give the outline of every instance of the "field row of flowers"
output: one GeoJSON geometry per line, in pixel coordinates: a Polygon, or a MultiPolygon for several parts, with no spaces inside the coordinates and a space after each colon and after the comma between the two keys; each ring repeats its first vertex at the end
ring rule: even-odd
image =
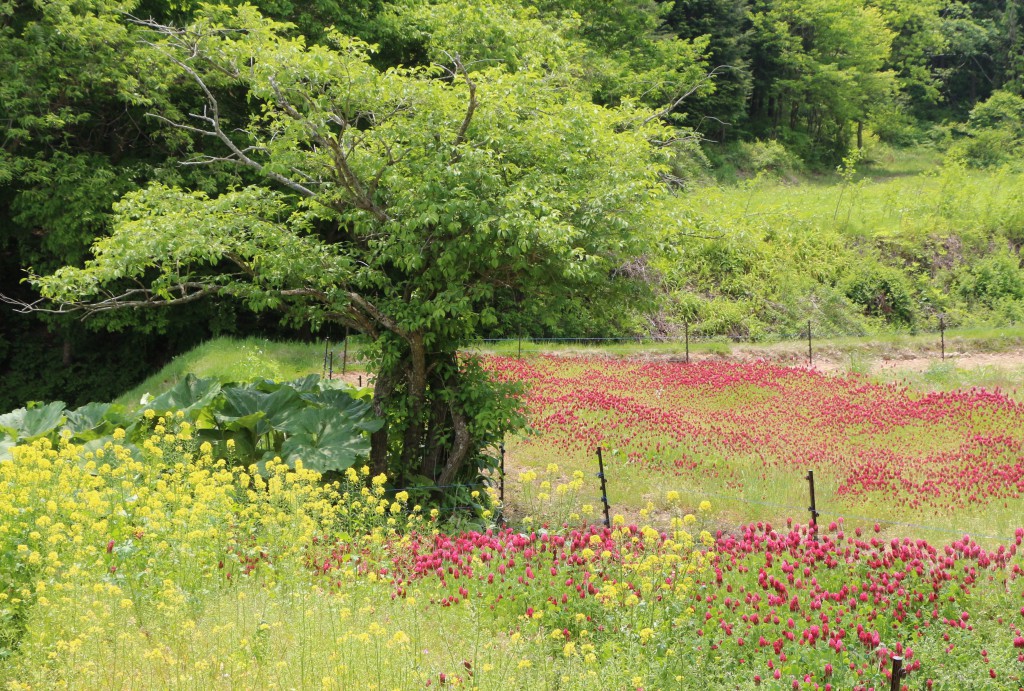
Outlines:
{"type": "MultiPolygon", "coordinates": [[[[245,467],[217,459],[183,419],[154,417],[139,460],[115,440],[96,450],[46,440],[13,449],[13,459],[0,465],[0,683],[10,688],[302,688],[817,689],[887,689],[891,657],[902,654],[909,670],[903,689],[1024,688],[1024,592],[1020,529],[1001,545],[981,544],[967,535],[941,543],[894,537],[881,526],[856,526],[837,518],[811,530],[797,522],[729,524],[710,501],[692,500],[664,483],[602,527],[589,492],[593,477],[554,457],[561,440],[556,404],[568,411],[571,385],[587,406],[572,413],[592,430],[605,423],[601,444],[633,429],[627,423],[640,398],[660,400],[652,378],[639,385],[635,368],[611,362],[606,373],[622,388],[596,402],[595,362],[496,363],[509,376],[518,367],[551,368],[554,381],[535,384],[530,406],[539,433],[527,445],[535,453],[547,446],[547,462],[519,471],[506,490],[521,504],[504,509],[511,526],[489,525],[482,509],[477,530],[453,530],[367,469],[350,469],[340,482],[324,485],[316,472],[279,462],[245,467]]],[[[757,404],[760,375],[725,368],[705,391],[725,419],[757,404]]],[[[673,453],[665,444],[645,467],[630,448],[609,458],[613,471],[677,478],[657,465],[673,453]]],[[[1000,403],[975,406],[976,427],[1008,413],[1000,403]]],[[[783,371],[781,386],[813,388],[805,373],[783,371]]],[[[698,429],[716,420],[677,414],[698,429]]],[[[684,392],[662,387],[660,399],[683,399],[684,392]]],[[[498,514],[493,492],[483,492],[480,501],[498,514]]],[[[916,401],[911,393],[882,388],[897,400],[916,401]]],[[[722,437],[737,431],[722,422],[722,437]]],[[[572,448],[588,444],[571,436],[572,448]]]]}

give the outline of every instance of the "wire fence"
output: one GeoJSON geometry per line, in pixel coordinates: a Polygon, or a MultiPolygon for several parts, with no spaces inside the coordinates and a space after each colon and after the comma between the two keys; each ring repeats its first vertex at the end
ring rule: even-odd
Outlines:
{"type": "Polygon", "coordinates": [[[949,349],[951,345],[962,345],[963,341],[973,339],[1000,340],[1017,344],[1024,342],[1024,329],[1011,327],[994,330],[964,329],[948,330],[944,318],[940,317],[924,328],[884,334],[842,333],[831,330],[818,330],[810,320],[802,330],[794,332],[774,333],[763,338],[752,338],[743,334],[726,335],[703,331],[685,324],[682,333],[659,335],[640,335],[624,337],[586,336],[545,337],[525,336],[478,339],[469,349],[482,350],[496,349],[505,352],[513,352],[518,356],[548,352],[561,346],[572,347],[603,347],[614,346],[663,349],[682,354],[685,360],[689,361],[691,350],[695,353],[727,354],[733,347],[760,347],[772,345],[790,345],[797,349],[795,355],[800,356],[801,351],[808,362],[813,364],[817,347],[848,347],[862,341],[871,343],[884,342],[899,343],[901,339],[913,341],[916,346],[937,354],[940,360],[961,354],[949,349]]]}
{"type": "MultiPolygon", "coordinates": [[[[860,522],[866,525],[875,524],[959,537],[968,535],[973,539],[1007,542],[1015,541],[1015,536],[972,532],[966,528],[953,528],[933,524],[898,521],[885,517],[854,514],[817,507],[814,500],[813,472],[809,472],[810,488],[810,506],[801,506],[760,500],[693,487],[673,487],[666,490],[701,499],[712,499],[725,503],[734,503],[765,509],[787,512],[786,518],[797,519],[806,511],[809,515],[808,525],[817,531],[822,518],[860,522]]],[[[505,525],[505,491],[504,450],[502,448],[502,466],[490,479],[481,482],[438,485],[421,485],[385,488],[385,493],[392,494],[407,492],[423,495],[460,489],[480,491],[492,488],[500,492],[500,499],[493,508],[482,502],[436,507],[438,514],[454,514],[463,511],[478,515],[489,508],[495,509],[493,520],[500,525],[505,525]]],[[[614,478],[614,473],[610,477],[599,452],[597,471],[592,476],[601,482],[592,488],[600,490],[601,494],[593,497],[593,501],[601,502],[605,526],[610,526],[612,506],[609,497],[608,486],[614,478]]]]}
{"type": "Polygon", "coordinates": [[[715,498],[719,500],[760,507],[795,512],[788,518],[796,518],[802,513],[807,512],[810,518],[809,525],[816,527],[821,523],[820,518],[827,517],[878,525],[895,526],[916,530],[958,536],[968,535],[973,539],[981,539],[1008,542],[1015,540],[1015,535],[984,534],[974,533],[965,528],[953,528],[924,523],[905,522],[877,516],[868,516],[833,510],[816,506],[814,492],[813,471],[809,471],[807,478],[810,482],[809,493],[810,505],[804,507],[749,499],[745,497],[717,493],[695,488],[682,488],[674,491],[684,494],[715,498]]]}
{"type": "MultiPolygon", "coordinates": [[[[796,331],[775,332],[754,338],[744,329],[728,334],[704,329],[701,325],[684,323],[681,332],[669,334],[645,334],[629,336],[522,336],[478,339],[467,345],[466,351],[496,350],[518,356],[542,354],[564,347],[614,347],[664,350],[690,361],[691,350],[694,354],[728,355],[733,348],[792,345],[791,356],[813,364],[818,347],[853,351],[861,344],[899,344],[913,343],[915,349],[937,354],[940,360],[963,355],[952,348],[964,347],[965,342],[988,342],[993,345],[1016,346],[1024,344],[1024,327],[1004,327],[993,329],[969,328],[948,329],[944,317],[937,317],[926,324],[905,330],[872,334],[864,332],[841,332],[816,324],[810,319],[803,328],[796,331]]],[[[364,344],[365,340],[361,335],[347,333],[337,341],[325,337],[322,359],[322,375],[330,379],[346,374],[353,365],[365,366],[365,362],[357,361],[349,351],[349,342],[364,344]]],[[[359,387],[363,385],[362,372],[353,372],[358,378],[359,387]]]]}
{"type": "MultiPolygon", "coordinates": [[[[685,360],[689,361],[690,347],[723,344],[722,336],[703,333],[685,323],[683,335],[650,335],[627,337],[525,337],[480,339],[474,343],[474,348],[495,348],[514,349],[519,357],[546,352],[553,346],[664,345],[682,352],[685,360]]],[[[793,512],[792,519],[807,510],[810,514],[810,525],[816,526],[818,518],[825,516],[923,531],[961,536],[969,534],[969,530],[919,523],[895,521],[889,518],[867,516],[817,509],[814,502],[813,475],[813,470],[809,473],[811,505],[807,507],[758,500],[696,488],[681,488],[674,490],[680,493],[775,510],[793,512]]],[[[946,360],[948,339],[955,338],[988,337],[1024,341],[1024,329],[1005,329],[980,333],[975,330],[947,330],[944,318],[937,317],[932,330],[919,328],[901,335],[921,340],[934,336],[941,360],[946,360]]],[[[505,493],[504,451],[502,446],[500,470],[489,481],[469,484],[421,485],[387,488],[386,493],[411,492],[420,496],[463,489],[474,491],[496,488],[501,492],[495,521],[502,524],[505,493]]],[[[756,340],[728,339],[728,343],[736,345],[763,345],[775,343],[796,342],[806,346],[806,357],[809,364],[813,364],[816,336],[813,323],[809,321],[801,333],[775,335],[772,339],[756,340]]],[[[598,452],[599,469],[596,477],[600,480],[601,494],[596,500],[602,501],[606,525],[610,522],[607,480],[599,447],[598,452]]],[[[332,378],[335,373],[335,351],[330,348],[331,342],[325,338],[323,364],[324,374],[332,378]]],[[[486,507],[481,503],[437,507],[442,514],[463,511],[480,512],[486,507]]],[[[349,336],[347,332],[341,344],[340,372],[344,373],[349,363],[348,344],[349,336]]],[[[872,338],[863,334],[846,334],[826,333],[827,340],[872,338]]],[[[1012,541],[1016,536],[976,534],[970,536],[977,539],[1012,541]]]]}
{"type": "MultiPolygon", "coordinates": [[[[816,512],[819,518],[826,517],[861,522],[865,524],[876,524],[901,527],[930,532],[953,535],[961,537],[968,533],[972,538],[1005,541],[1013,541],[1016,536],[971,533],[970,529],[959,529],[931,524],[896,521],[890,518],[854,514],[817,507],[816,512]]],[[[753,506],[794,512],[791,518],[796,518],[803,513],[809,513],[809,507],[760,501],[738,496],[718,493],[692,488],[682,488],[674,490],[682,494],[716,499],[753,506]]]]}
{"type": "MultiPolygon", "coordinates": [[[[972,532],[969,528],[943,526],[921,522],[911,522],[894,520],[890,517],[873,516],[834,510],[817,506],[815,501],[813,471],[809,471],[805,479],[809,485],[809,505],[804,506],[753,499],[733,494],[709,491],[702,487],[685,486],[664,488],[666,492],[674,492],[701,500],[710,499],[726,504],[736,504],[778,511],[780,519],[792,519],[799,522],[802,515],[806,514],[808,526],[814,535],[819,534],[819,525],[823,523],[821,519],[849,521],[869,526],[873,524],[881,526],[903,528],[924,533],[939,534],[960,537],[968,536],[973,539],[1003,542],[1012,542],[1016,539],[1015,535],[972,532]]],[[[609,498],[609,485],[614,486],[615,476],[614,470],[609,475],[598,446],[596,471],[592,476],[601,482],[592,484],[590,490],[600,490],[601,494],[593,497],[593,501],[601,501],[605,526],[610,527],[611,521],[609,515],[615,506],[609,498]]],[[[694,499],[694,507],[699,503],[694,499]]],[[[637,509],[631,506],[626,509],[637,509]]]]}

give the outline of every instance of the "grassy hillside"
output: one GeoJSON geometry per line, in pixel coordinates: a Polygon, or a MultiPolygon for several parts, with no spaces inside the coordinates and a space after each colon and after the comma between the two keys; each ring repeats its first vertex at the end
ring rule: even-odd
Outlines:
{"type": "Polygon", "coordinates": [[[661,323],[678,325],[687,320],[697,333],[760,340],[799,333],[810,319],[822,335],[855,335],[936,330],[940,314],[952,326],[987,327],[1024,323],[1024,278],[1018,253],[1024,241],[1024,175],[1009,168],[981,171],[951,165],[916,174],[902,174],[898,161],[880,174],[861,175],[852,169],[826,181],[795,184],[776,177],[759,176],[741,183],[700,188],[680,196],[676,213],[677,227],[665,231],[667,251],[659,256],[655,266],[667,286],[661,323]]]}
{"type": "MultiPolygon", "coordinates": [[[[171,387],[190,373],[200,377],[214,377],[224,381],[244,381],[259,378],[287,380],[322,371],[324,362],[324,343],[277,342],[254,338],[240,339],[222,337],[208,342],[179,356],[138,385],[117,398],[116,402],[132,406],[137,405],[144,394],[155,395],[171,387]]],[[[339,344],[335,344],[335,373],[340,374],[342,367],[342,352],[339,344]]],[[[360,348],[350,344],[349,364],[355,363],[360,348]]]]}

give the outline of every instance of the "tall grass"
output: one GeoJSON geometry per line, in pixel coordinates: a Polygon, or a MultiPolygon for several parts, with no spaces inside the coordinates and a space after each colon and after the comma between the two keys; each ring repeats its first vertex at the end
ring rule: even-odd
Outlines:
{"type": "MultiPolygon", "coordinates": [[[[314,373],[321,374],[324,367],[324,343],[270,341],[256,338],[238,339],[223,337],[209,341],[176,358],[163,368],[117,398],[115,402],[135,407],[145,393],[155,395],[173,386],[190,373],[200,378],[211,377],[225,381],[245,381],[261,378],[288,380],[314,373]]],[[[353,338],[348,350],[349,366],[366,367],[359,361],[363,346],[353,338]]],[[[339,344],[334,344],[334,366],[336,374],[341,372],[342,353],[339,344]]]]}

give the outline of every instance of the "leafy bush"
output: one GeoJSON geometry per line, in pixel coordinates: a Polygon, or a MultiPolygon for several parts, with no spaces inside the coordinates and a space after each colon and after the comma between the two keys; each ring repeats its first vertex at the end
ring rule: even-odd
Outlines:
{"type": "Polygon", "coordinates": [[[968,123],[972,129],[1006,129],[1018,136],[1024,135],[1024,98],[1010,92],[999,90],[993,93],[988,100],[976,104],[969,114],[968,123]]]}
{"type": "Polygon", "coordinates": [[[964,266],[956,275],[956,292],[971,304],[994,309],[998,303],[1005,301],[1015,301],[1024,299],[1024,272],[1021,268],[1019,257],[1007,250],[984,258],[973,264],[964,266]]]}
{"type": "Polygon", "coordinates": [[[1019,138],[1013,131],[1007,128],[996,128],[973,131],[968,138],[958,141],[949,149],[948,156],[954,160],[961,160],[974,167],[992,167],[1002,165],[1013,159],[1015,150],[1018,146],[1019,138]]]}
{"type": "Polygon", "coordinates": [[[707,147],[708,157],[717,171],[720,178],[747,178],[759,175],[776,178],[781,177],[792,177],[804,169],[803,163],[799,156],[779,140],[773,139],[763,140],[757,139],[751,142],[739,141],[722,146],[718,145],[707,147]]]}
{"type": "Polygon", "coordinates": [[[979,103],[973,108],[963,131],[966,137],[955,143],[949,150],[950,157],[964,161],[972,166],[981,167],[997,166],[1019,158],[1019,147],[1024,136],[1024,98],[1006,91],[995,91],[988,100],[979,103]]]}
{"type": "Polygon", "coordinates": [[[896,268],[878,263],[868,263],[857,268],[845,278],[842,284],[846,296],[854,303],[861,307],[865,315],[883,319],[887,324],[911,326],[914,322],[916,309],[913,285],[905,273],[896,268]]]}
{"type": "Polygon", "coordinates": [[[896,102],[891,102],[873,109],[867,123],[867,129],[883,143],[901,147],[908,147],[919,143],[923,139],[923,134],[917,121],[902,105],[896,102]]]}

